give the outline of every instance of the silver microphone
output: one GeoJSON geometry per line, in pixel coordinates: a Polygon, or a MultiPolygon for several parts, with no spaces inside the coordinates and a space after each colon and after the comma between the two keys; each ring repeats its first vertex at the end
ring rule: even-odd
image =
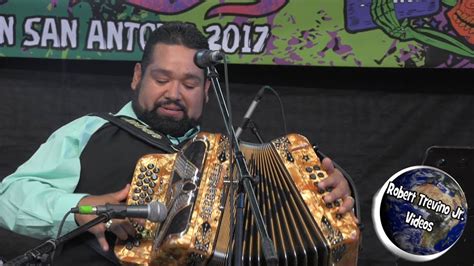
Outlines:
{"type": "Polygon", "coordinates": [[[76,207],[71,209],[71,213],[86,214],[96,214],[109,213],[112,218],[122,219],[127,218],[144,218],[150,221],[155,222],[161,222],[165,220],[167,216],[168,211],[165,205],[157,201],[153,201],[148,204],[144,205],[135,205],[113,204],[108,204],[95,206],[85,205],[76,207]]]}
{"type": "Polygon", "coordinates": [[[239,138],[240,135],[247,126],[253,113],[255,110],[258,104],[262,98],[267,87],[268,86],[264,86],[257,93],[244,116],[240,126],[237,129],[235,133],[236,138],[239,138]]]}
{"type": "Polygon", "coordinates": [[[219,63],[224,59],[225,55],[223,52],[219,51],[213,51],[211,50],[203,49],[197,51],[194,57],[194,61],[197,66],[201,68],[205,68],[219,63]]]}

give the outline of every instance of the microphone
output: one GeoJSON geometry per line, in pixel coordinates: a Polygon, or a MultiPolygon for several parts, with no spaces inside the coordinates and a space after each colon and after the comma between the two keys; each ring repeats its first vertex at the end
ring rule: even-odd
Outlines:
{"type": "Polygon", "coordinates": [[[202,49],[197,51],[194,57],[194,62],[198,67],[203,68],[204,68],[217,64],[224,59],[225,55],[223,52],[219,51],[215,51],[204,49],[202,49]]]}
{"type": "Polygon", "coordinates": [[[238,139],[240,135],[247,126],[253,113],[264,94],[265,90],[269,86],[263,86],[258,92],[253,100],[244,116],[240,126],[237,129],[235,134],[237,139],[238,139]]]}
{"type": "Polygon", "coordinates": [[[155,222],[160,222],[164,221],[167,216],[167,209],[164,204],[157,201],[153,201],[146,205],[135,205],[113,204],[108,204],[95,206],[85,205],[72,208],[71,211],[72,213],[85,214],[95,214],[110,213],[113,218],[123,219],[128,217],[129,218],[144,218],[150,221],[155,222]]]}

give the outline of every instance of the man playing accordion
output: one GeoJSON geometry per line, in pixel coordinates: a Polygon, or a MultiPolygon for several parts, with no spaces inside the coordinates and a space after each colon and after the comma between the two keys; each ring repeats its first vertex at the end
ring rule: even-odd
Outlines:
{"type": "MultiPolygon", "coordinates": [[[[0,223],[2,227],[20,234],[38,239],[55,237],[61,220],[67,211],[78,205],[100,205],[124,202],[129,194],[131,178],[137,160],[145,154],[158,153],[167,153],[178,150],[199,132],[203,109],[208,100],[208,91],[211,83],[206,77],[204,71],[194,64],[193,57],[198,49],[208,49],[208,41],[194,25],[174,22],[164,24],[151,34],[146,45],[141,62],[135,65],[131,86],[133,99],[113,116],[129,119],[128,123],[159,143],[163,149],[152,146],[112,123],[99,116],[90,115],[79,118],[65,125],[52,134],[33,156],[0,184],[0,223]]],[[[118,263],[112,248],[117,238],[123,240],[135,235],[136,231],[130,220],[113,219],[107,225],[101,224],[92,227],[87,234],[67,242],[55,259],[57,264],[104,265],[118,263]]],[[[333,187],[331,191],[324,196],[324,202],[331,203],[342,198],[338,213],[350,212],[354,204],[348,183],[339,170],[335,169],[330,159],[322,160],[322,166],[329,176],[317,185],[322,189],[333,187]]],[[[67,232],[94,219],[94,215],[76,215],[67,218],[62,232],[67,232]]]]}

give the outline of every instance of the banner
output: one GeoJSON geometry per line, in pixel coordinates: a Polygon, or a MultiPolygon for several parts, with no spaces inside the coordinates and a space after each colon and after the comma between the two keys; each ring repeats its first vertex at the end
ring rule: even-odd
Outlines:
{"type": "Polygon", "coordinates": [[[169,21],[185,21],[194,24],[207,36],[211,50],[222,50],[229,55],[229,62],[239,64],[268,64],[326,66],[473,68],[474,64],[474,0],[274,0],[249,1],[149,0],[37,0],[0,0],[0,56],[66,59],[139,60],[149,32],[169,21]]]}

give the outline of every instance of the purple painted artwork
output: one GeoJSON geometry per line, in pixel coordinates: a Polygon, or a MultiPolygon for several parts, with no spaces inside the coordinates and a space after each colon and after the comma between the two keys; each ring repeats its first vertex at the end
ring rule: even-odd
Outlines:
{"type": "MultiPolygon", "coordinates": [[[[370,11],[371,7],[371,0],[345,0],[345,18],[346,30],[353,33],[376,28],[377,26],[373,21],[370,11]]],[[[438,12],[440,7],[440,0],[386,0],[389,1],[393,1],[397,17],[399,19],[418,17],[432,15],[438,12]]]]}

